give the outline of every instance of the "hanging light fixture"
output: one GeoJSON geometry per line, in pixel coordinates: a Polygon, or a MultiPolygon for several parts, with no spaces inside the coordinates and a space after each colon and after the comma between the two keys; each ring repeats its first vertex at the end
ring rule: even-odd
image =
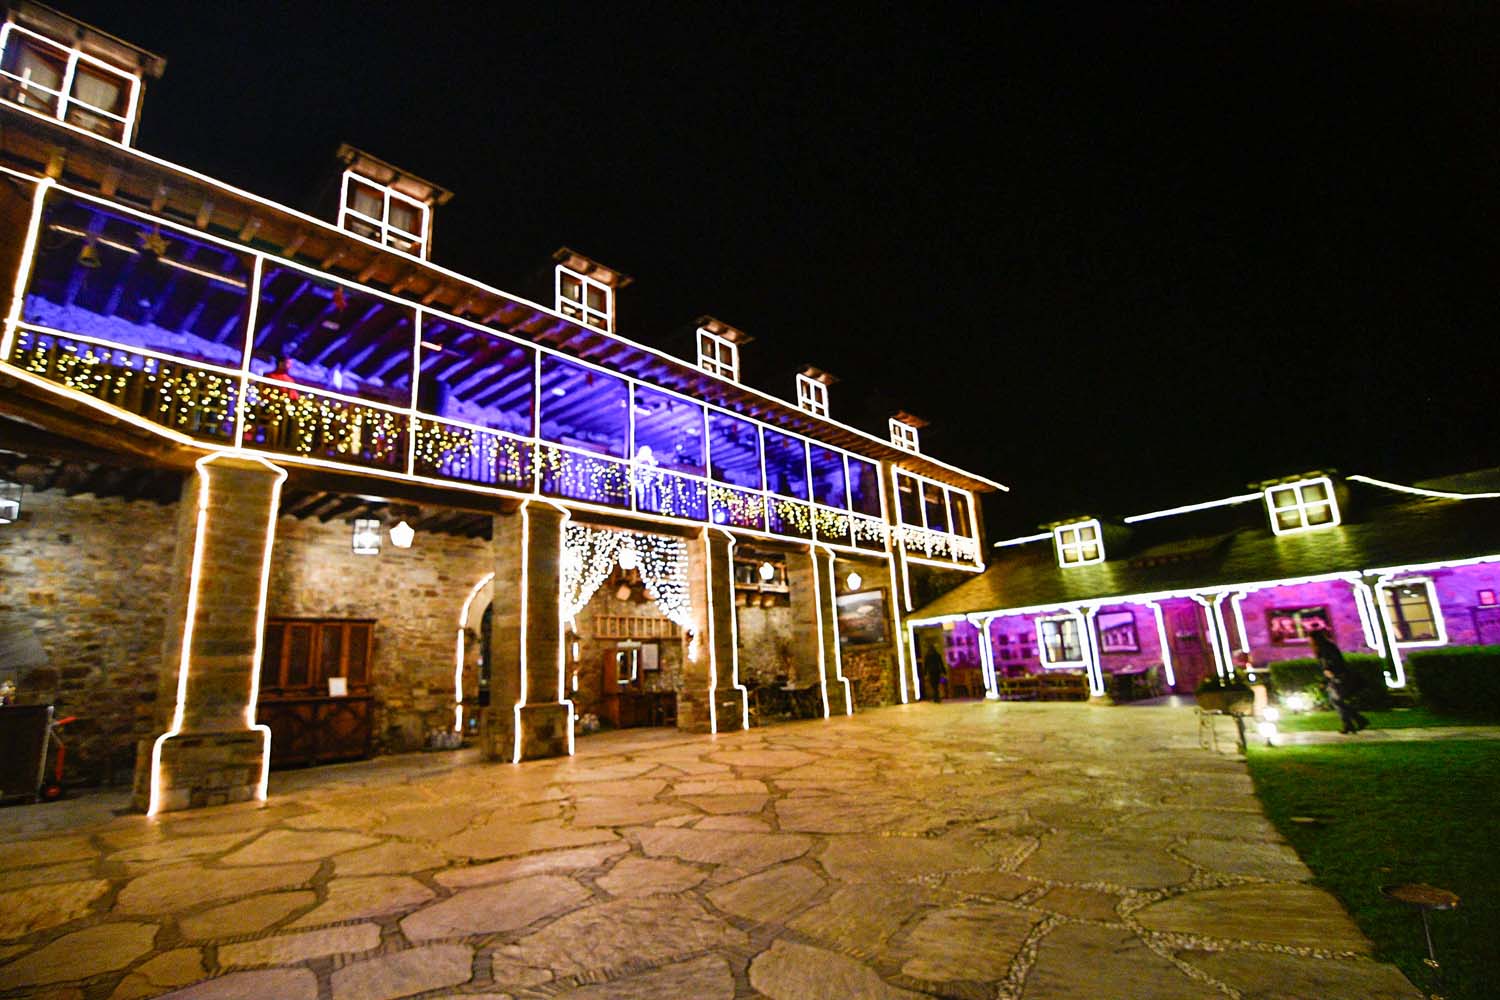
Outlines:
{"type": "Polygon", "coordinates": [[[396,525],[390,529],[390,537],[393,545],[399,548],[406,549],[411,547],[414,540],[415,530],[403,519],[396,525]]]}
{"type": "Polygon", "coordinates": [[[23,488],[21,484],[0,479],[0,524],[12,523],[19,518],[23,488]]]}
{"type": "Polygon", "coordinates": [[[86,238],[77,256],[77,264],[88,269],[98,269],[102,264],[102,259],[94,238],[91,236],[86,238]]]}
{"type": "Polygon", "coordinates": [[[628,571],[638,568],[640,563],[639,556],[634,547],[629,544],[621,548],[618,557],[618,562],[620,569],[628,571]]]}
{"type": "Polygon", "coordinates": [[[845,582],[848,590],[852,592],[858,590],[863,582],[862,578],[857,571],[851,571],[848,575],[845,582]]]}
{"type": "Polygon", "coordinates": [[[775,567],[768,561],[763,561],[760,565],[758,569],[759,576],[764,583],[769,583],[775,578],[775,567]]]}
{"type": "Polygon", "coordinates": [[[352,548],[354,553],[360,555],[379,555],[381,548],[381,521],[377,518],[354,518],[353,525],[352,548]]]}

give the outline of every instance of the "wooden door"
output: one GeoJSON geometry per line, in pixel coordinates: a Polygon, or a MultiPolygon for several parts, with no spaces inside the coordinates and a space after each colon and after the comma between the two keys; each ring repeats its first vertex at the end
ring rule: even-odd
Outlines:
{"type": "Polygon", "coordinates": [[[1192,694],[1202,678],[1213,672],[1211,641],[1204,609],[1194,601],[1183,599],[1162,602],[1176,682],[1174,691],[1181,694],[1192,694]]]}

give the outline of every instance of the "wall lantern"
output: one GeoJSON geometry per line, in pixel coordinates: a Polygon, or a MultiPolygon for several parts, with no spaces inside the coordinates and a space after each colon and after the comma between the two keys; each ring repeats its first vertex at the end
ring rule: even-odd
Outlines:
{"type": "Polygon", "coordinates": [[[21,484],[8,481],[0,480],[0,524],[6,524],[14,522],[19,517],[23,487],[21,484]]]}
{"type": "Polygon", "coordinates": [[[761,580],[766,583],[770,583],[775,576],[775,567],[768,561],[764,561],[759,565],[758,572],[761,580]]]}
{"type": "Polygon", "coordinates": [[[354,554],[363,555],[378,555],[381,550],[381,521],[376,518],[355,518],[353,524],[352,547],[354,554]]]}
{"type": "Polygon", "coordinates": [[[849,591],[856,591],[861,587],[863,580],[859,573],[855,571],[851,571],[846,578],[846,586],[849,591]]]}
{"type": "Polygon", "coordinates": [[[412,547],[415,531],[404,519],[390,529],[390,537],[393,545],[399,548],[406,549],[412,547]]]}

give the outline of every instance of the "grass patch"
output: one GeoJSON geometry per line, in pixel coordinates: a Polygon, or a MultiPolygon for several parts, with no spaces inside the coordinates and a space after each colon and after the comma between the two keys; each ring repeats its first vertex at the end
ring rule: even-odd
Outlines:
{"type": "Polygon", "coordinates": [[[1375,945],[1378,958],[1396,963],[1417,986],[1431,992],[1438,986],[1423,962],[1426,952],[1418,914],[1381,896],[1381,884],[1424,882],[1456,892],[1462,900],[1459,910],[1432,914],[1434,944],[1444,972],[1443,994],[1453,1000],[1500,997],[1500,951],[1493,942],[1493,928],[1500,925],[1500,837],[1495,822],[1500,810],[1500,741],[1458,740],[1426,743],[1350,744],[1249,749],[1248,764],[1255,786],[1269,817],[1313,872],[1317,884],[1334,892],[1375,945]],[[1315,816],[1325,821],[1317,826],[1290,823],[1291,816],[1315,816]]]}
{"type": "MultiPolygon", "coordinates": [[[[1372,729],[1422,728],[1469,725],[1472,721],[1437,714],[1422,706],[1404,709],[1371,710],[1362,712],[1370,721],[1372,729]]],[[[1283,713],[1277,724],[1279,729],[1286,732],[1337,731],[1342,727],[1338,714],[1332,711],[1300,713],[1283,713]]]]}

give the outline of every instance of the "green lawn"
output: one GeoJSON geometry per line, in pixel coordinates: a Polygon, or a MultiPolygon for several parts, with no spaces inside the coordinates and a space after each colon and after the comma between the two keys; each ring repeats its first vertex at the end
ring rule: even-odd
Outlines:
{"type": "MultiPolygon", "coordinates": [[[[1384,710],[1371,710],[1364,713],[1370,721],[1371,728],[1380,729],[1421,728],[1472,724],[1450,716],[1437,715],[1424,707],[1419,707],[1384,710]]],[[[1332,710],[1302,713],[1284,713],[1277,724],[1282,731],[1291,732],[1324,731],[1337,731],[1342,727],[1338,714],[1332,710]]]]}
{"type": "Polygon", "coordinates": [[[1463,899],[1459,910],[1432,914],[1433,940],[1446,977],[1444,995],[1452,1000],[1500,997],[1500,951],[1494,935],[1500,916],[1500,741],[1458,741],[1251,748],[1247,753],[1250,772],[1267,813],[1314,873],[1316,883],[1335,893],[1376,946],[1378,958],[1396,963],[1418,986],[1433,991],[1437,985],[1422,961],[1426,955],[1418,914],[1381,896],[1381,884],[1424,882],[1456,892],[1463,899]],[[1291,823],[1292,816],[1319,818],[1319,824],[1291,823]]]}

